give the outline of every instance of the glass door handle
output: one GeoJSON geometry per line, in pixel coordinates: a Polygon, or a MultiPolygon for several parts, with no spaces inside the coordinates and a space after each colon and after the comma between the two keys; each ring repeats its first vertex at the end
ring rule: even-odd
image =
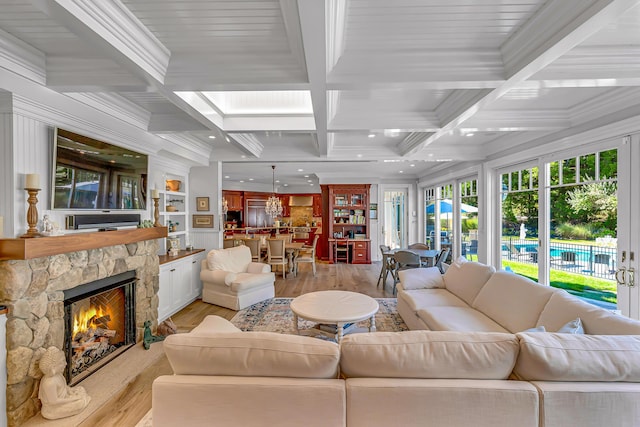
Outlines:
{"type": "Polygon", "coordinates": [[[620,267],[615,273],[615,278],[618,284],[621,285],[626,285],[626,267],[620,267]],[[620,277],[620,272],[622,277],[621,279],[620,277]]]}

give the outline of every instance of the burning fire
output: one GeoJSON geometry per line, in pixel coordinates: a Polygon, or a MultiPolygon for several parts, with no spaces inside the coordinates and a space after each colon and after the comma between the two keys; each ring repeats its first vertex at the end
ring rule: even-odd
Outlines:
{"type": "Polygon", "coordinates": [[[95,328],[93,323],[95,319],[104,318],[105,316],[109,316],[109,313],[101,308],[100,307],[96,309],[97,308],[93,306],[86,310],[82,310],[74,316],[73,327],[73,335],[71,335],[75,337],[79,333],[87,332],[90,329],[95,328]]]}

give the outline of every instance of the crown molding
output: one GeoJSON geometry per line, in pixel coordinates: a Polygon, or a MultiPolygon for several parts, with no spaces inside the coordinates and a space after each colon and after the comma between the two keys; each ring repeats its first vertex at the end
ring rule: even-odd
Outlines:
{"type": "Polygon", "coordinates": [[[46,59],[43,53],[19,39],[8,33],[0,29],[0,66],[40,84],[46,84],[46,59]]]}
{"type": "Polygon", "coordinates": [[[264,146],[253,134],[247,133],[235,133],[229,136],[235,140],[237,146],[238,144],[242,150],[257,158],[261,157],[264,147],[264,146]]]}
{"type": "Polygon", "coordinates": [[[90,106],[96,109],[139,128],[146,130],[150,122],[151,114],[137,105],[119,95],[108,93],[67,93],[66,95],[71,98],[90,106]]]}
{"type": "Polygon", "coordinates": [[[600,96],[591,99],[585,102],[580,103],[569,110],[569,115],[574,123],[582,123],[599,118],[603,115],[640,105],[640,88],[621,87],[613,89],[600,96]]]}

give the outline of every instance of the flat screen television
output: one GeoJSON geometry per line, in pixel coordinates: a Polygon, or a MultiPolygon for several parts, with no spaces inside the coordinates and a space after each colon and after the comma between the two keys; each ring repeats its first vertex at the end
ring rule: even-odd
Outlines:
{"type": "Polygon", "coordinates": [[[52,199],[52,209],[77,210],[146,210],[147,193],[146,193],[148,166],[148,156],[131,150],[62,129],[56,128],[54,137],[52,199]]]}

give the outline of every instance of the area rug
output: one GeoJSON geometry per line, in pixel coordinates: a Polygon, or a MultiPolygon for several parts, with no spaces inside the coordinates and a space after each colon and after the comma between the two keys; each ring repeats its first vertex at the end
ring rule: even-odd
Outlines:
{"type": "MultiPolygon", "coordinates": [[[[293,322],[293,314],[289,306],[293,298],[274,298],[253,305],[238,312],[231,320],[234,325],[244,331],[265,331],[292,334],[296,334],[293,322]]],[[[403,331],[409,330],[397,311],[397,300],[393,298],[376,298],[380,308],[375,317],[375,323],[377,331],[403,331]]],[[[307,320],[299,319],[299,329],[310,329],[315,323],[307,320]]],[[[358,322],[355,327],[368,328],[369,320],[358,322]]]]}

